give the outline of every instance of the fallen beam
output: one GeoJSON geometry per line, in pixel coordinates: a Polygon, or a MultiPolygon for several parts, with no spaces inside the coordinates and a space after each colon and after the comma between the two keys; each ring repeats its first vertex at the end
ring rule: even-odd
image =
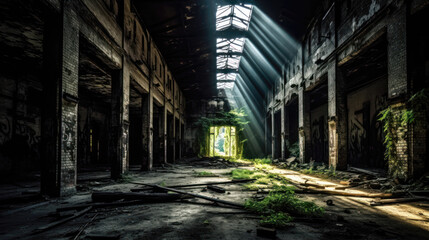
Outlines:
{"type": "Polygon", "coordinates": [[[133,201],[116,202],[112,203],[96,203],[82,204],[65,207],[57,208],[56,211],[58,212],[62,212],[76,210],[82,209],[90,207],[95,208],[93,209],[100,208],[112,207],[125,206],[140,204],[143,204],[144,202],[140,200],[135,200],[133,201]]]}
{"type": "Polygon", "coordinates": [[[227,201],[213,198],[197,194],[187,192],[175,189],[174,188],[164,187],[158,185],[146,184],[146,185],[154,188],[158,188],[173,192],[179,193],[191,196],[198,198],[204,199],[210,201],[223,204],[240,208],[244,208],[244,206],[243,205],[227,201]]]}
{"type": "Polygon", "coordinates": [[[298,193],[317,193],[335,195],[346,196],[357,197],[378,198],[391,198],[398,197],[404,194],[403,192],[399,193],[359,193],[343,191],[328,190],[322,189],[314,189],[307,188],[300,190],[294,192],[298,193]]]}
{"type": "Polygon", "coordinates": [[[348,171],[349,170],[350,171],[362,173],[376,177],[378,177],[381,175],[378,173],[374,172],[364,169],[353,167],[349,167],[348,171]]]}
{"type": "Polygon", "coordinates": [[[375,201],[371,201],[370,204],[370,206],[377,206],[393,204],[405,203],[412,202],[425,201],[429,201],[429,198],[425,197],[417,197],[413,198],[407,198],[389,199],[375,201]]]}
{"type": "MultiPolygon", "coordinates": [[[[194,187],[199,186],[214,185],[218,185],[233,184],[244,183],[254,181],[257,179],[245,179],[243,180],[239,180],[220,182],[214,182],[206,183],[194,184],[178,185],[168,186],[166,187],[173,188],[177,188],[194,187]]],[[[148,188],[141,188],[131,189],[132,192],[136,192],[143,191],[152,190],[153,188],[154,187],[150,187],[148,188]]],[[[148,184],[136,182],[130,182],[134,184],[147,186],[148,184]]]]}
{"type": "Polygon", "coordinates": [[[88,212],[92,209],[92,207],[88,207],[83,210],[79,212],[78,212],[71,216],[49,224],[38,228],[35,231],[35,233],[39,233],[50,229],[67,222],[78,217],[79,217],[88,212]]]}
{"type": "Polygon", "coordinates": [[[168,202],[177,200],[183,197],[183,195],[179,194],[157,193],[138,193],[110,192],[94,192],[91,197],[92,197],[93,202],[112,202],[117,201],[122,199],[127,200],[139,200],[143,202],[168,202]]]}

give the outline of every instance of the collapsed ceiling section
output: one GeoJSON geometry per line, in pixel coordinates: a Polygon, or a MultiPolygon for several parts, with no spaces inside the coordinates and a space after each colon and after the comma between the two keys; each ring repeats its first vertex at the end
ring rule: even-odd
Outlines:
{"type": "MultiPolygon", "coordinates": [[[[218,72],[216,76],[218,89],[230,89],[234,88],[239,66],[246,39],[242,37],[234,37],[228,38],[222,37],[218,37],[216,43],[216,50],[217,54],[216,61],[218,72]],[[233,71],[235,70],[237,73],[219,73],[219,70],[225,70],[227,69],[233,71]]],[[[239,5],[218,5],[216,13],[216,30],[218,36],[222,36],[222,33],[229,32],[243,32],[248,31],[252,14],[253,6],[249,4],[241,4],[239,5]]]]}

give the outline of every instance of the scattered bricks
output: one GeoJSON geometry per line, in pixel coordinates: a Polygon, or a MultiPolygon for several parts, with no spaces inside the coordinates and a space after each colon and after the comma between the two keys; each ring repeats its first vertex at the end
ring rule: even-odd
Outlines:
{"type": "Polygon", "coordinates": [[[272,239],[276,238],[276,233],[277,235],[276,229],[271,228],[259,227],[257,229],[257,236],[269,238],[274,238],[272,239]]]}

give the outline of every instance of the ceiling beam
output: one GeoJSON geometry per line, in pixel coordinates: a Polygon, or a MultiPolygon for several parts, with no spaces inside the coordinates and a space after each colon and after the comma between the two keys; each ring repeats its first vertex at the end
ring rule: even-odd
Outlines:
{"type": "Polygon", "coordinates": [[[217,69],[216,72],[217,73],[229,74],[230,73],[237,73],[238,75],[238,69],[217,69]]]}
{"type": "Polygon", "coordinates": [[[247,4],[255,4],[255,0],[217,0],[216,3],[220,5],[230,5],[247,4]]]}
{"type": "Polygon", "coordinates": [[[233,39],[234,38],[247,38],[248,36],[248,31],[234,30],[225,30],[223,31],[217,31],[216,33],[216,37],[219,38],[233,39]]]}
{"type": "Polygon", "coordinates": [[[243,56],[243,53],[241,52],[230,52],[226,53],[218,53],[215,55],[220,56],[226,56],[230,57],[239,56],[243,56]]]}

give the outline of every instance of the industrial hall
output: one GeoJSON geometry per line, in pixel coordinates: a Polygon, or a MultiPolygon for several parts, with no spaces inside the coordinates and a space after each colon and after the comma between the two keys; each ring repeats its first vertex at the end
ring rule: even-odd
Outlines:
{"type": "Polygon", "coordinates": [[[354,239],[371,240],[429,239],[429,0],[1,0],[0,5],[0,239],[354,239]]]}

